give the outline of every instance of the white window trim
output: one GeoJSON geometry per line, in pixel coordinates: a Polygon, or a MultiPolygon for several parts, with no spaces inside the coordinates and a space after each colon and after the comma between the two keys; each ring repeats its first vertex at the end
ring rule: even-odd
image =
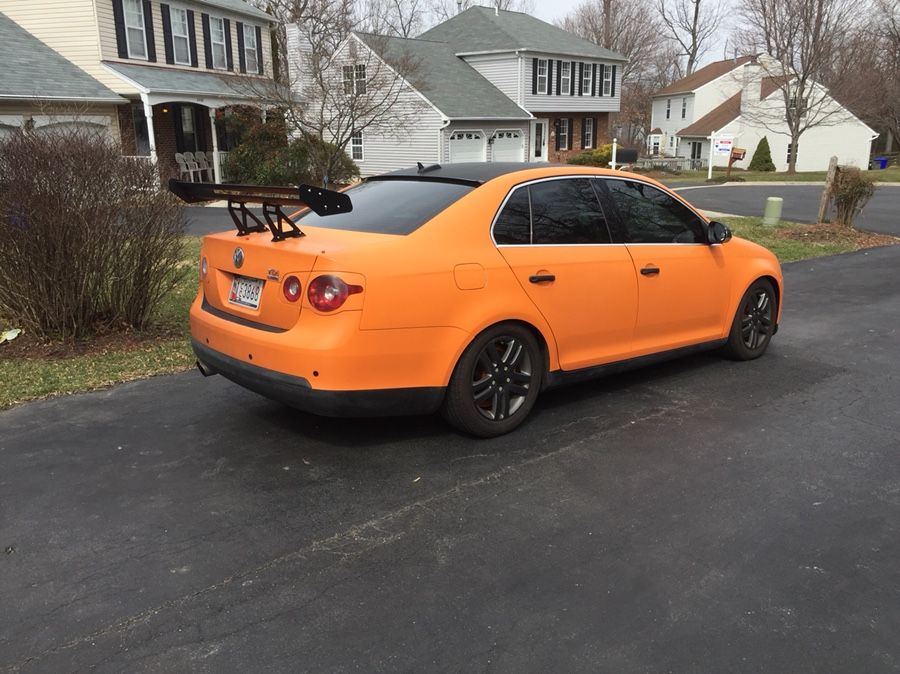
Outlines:
{"type": "Polygon", "coordinates": [[[210,48],[212,56],[213,68],[217,70],[228,70],[227,48],[226,43],[229,37],[225,29],[224,17],[209,16],[210,28],[210,48]],[[222,56],[223,62],[221,66],[216,64],[216,53],[215,46],[219,44],[222,48],[222,56]],[[214,25],[216,21],[221,28],[222,36],[222,42],[216,42],[215,35],[214,25]]]}
{"type": "Polygon", "coordinates": [[[585,139],[585,149],[594,149],[594,118],[590,117],[585,117],[583,121],[585,125],[584,135],[585,139]]]}
{"type": "Polygon", "coordinates": [[[572,78],[573,74],[571,71],[571,62],[565,61],[560,63],[560,94],[570,95],[572,91],[572,78]]]}
{"type": "Polygon", "coordinates": [[[608,65],[604,68],[603,91],[603,96],[612,96],[613,70],[613,66],[608,65]]]}
{"type": "Polygon", "coordinates": [[[540,95],[544,95],[548,94],[549,80],[549,59],[537,59],[537,93],[540,95]],[[544,85],[542,89],[541,82],[542,77],[543,77],[544,85]],[[544,73],[543,76],[541,75],[541,71],[542,65],[544,73]]]}
{"type": "Polygon", "coordinates": [[[571,130],[569,127],[569,122],[568,118],[559,118],[557,134],[558,133],[560,141],[559,146],[560,151],[566,151],[571,149],[571,130]],[[565,134],[563,134],[563,126],[565,123],[565,134]],[[566,139],[565,143],[562,142],[562,138],[566,139]]]}
{"type": "Polygon", "coordinates": [[[187,9],[170,5],[170,17],[172,48],[173,62],[178,65],[184,65],[189,66],[192,64],[191,59],[191,47],[189,23],[190,19],[187,9]],[[176,38],[183,38],[187,46],[187,61],[182,61],[179,60],[177,51],[175,47],[175,42],[176,38]],[[183,35],[177,34],[175,29],[176,23],[174,17],[176,13],[183,14],[184,20],[184,25],[186,33],[183,35]]]}
{"type": "Polygon", "coordinates": [[[245,23],[243,26],[244,62],[247,73],[260,74],[260,69],[256,29],[255,25],[245,23]],[[251,70],[247,54],[251,53],[256,64],[256,70],[251,70]],[[252,37],[254,45],[252,49],[248,46],[248,35],[252,37]]]}
{"type": "Polygon", "coordinates": [[[582,63],[583,72],[582,77],[582,91],[583,95],[591,95],[591,93],[593,82],[593,74],[592,64],[584,62],[586,63],[582,63]]]}
{"type": "Polygon", "coordinates": [[[350,158],[354,161],[365,161],[364,140],[364,135],[362,129],[351,135],[350,141],[350,158]],[[354,157],[354,151],[358,148],[360,157],[354,157]],[[356,143],[357,135],[359,139],[359,144],[356,143]]]}
{"type": "Polygon", "coordinates": [[[124,0],[123,5],[123,18],[128,56],[132,59],[149,60],[149,51],[147,41],[147,36],[143,6],[140,0],[124,0]],[[144,54],[142,55],[132,53],[132,49],[131,30],[141,30],[144,54]],[[124,4],[132,2],[136,3],[138,8],[138,15],[140,18],[140,25],[133,25],[129,24],[129,13],[124,4]]]}

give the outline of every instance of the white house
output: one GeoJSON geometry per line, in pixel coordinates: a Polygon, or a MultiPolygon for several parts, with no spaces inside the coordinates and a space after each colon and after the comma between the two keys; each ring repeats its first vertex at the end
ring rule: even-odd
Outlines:
{"type": "MultiPolygon", "coordinates": [[[[564,161],[571,155],[607,142],[609,113],[619,111],[621,74],[624,57],[523,13],[473,6],[414,39],[392,38],[355,33],[335,53],[335,67],[364,73],[373,56],[388,64],[411,60],[416,63],[414,81],[406,81],[396,105],[409,112],[410,121],[393,128],[374,126],[355,134],[347,149],[365,176],[414,165],[474,161],[564,161]]],[[[302,26],[288,26],[288,53],[302,54],[305,42],[302,26]]],[[[302,97],[302,59],[288,58],[292,81],[302,97]]]]}
{"type": "MultiPolygon", "coordinates": [[[[647,150],[651,155],[685,158],[694,168],[707,167],[710,155],[710,137],[732,137],[734,146],[747,150],[746,158],[736,166],[747,168],[762,137],[767,137],[776,171],[787,171],[790,153],[796,152],[796,167],[798,171],[826,170],[831,156],[837,156],[840,164],[868,168],[871,145],[877,134],[827,93],[823,87],[815,84],[816,112],[828,122],[810,128],[801,134],[797,148],[791,147],[782,85],[781,69],[773,59],[762,54],[757,57],[747,56],[715,62],[656,92],[653,96],[650,133],[647,138],[647,150]]],[[[728,154],[714,154],[713,166],[727,166],[728,154]]]]}

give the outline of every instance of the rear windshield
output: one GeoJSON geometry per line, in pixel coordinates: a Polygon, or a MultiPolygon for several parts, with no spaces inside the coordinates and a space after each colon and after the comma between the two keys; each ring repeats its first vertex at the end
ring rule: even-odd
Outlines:
{"type": "Polygon", "coordinates": [[[345,191],[351,198],[353,208],[352,212],[334,215],[320,216],[310,211],[296,219],[298,224],[318,227],[365,232],[403,235],[410,234],[447,207],[471,191],[474,187],[451,183],[408,180],[376,180],[363,183],[345,191]]]}

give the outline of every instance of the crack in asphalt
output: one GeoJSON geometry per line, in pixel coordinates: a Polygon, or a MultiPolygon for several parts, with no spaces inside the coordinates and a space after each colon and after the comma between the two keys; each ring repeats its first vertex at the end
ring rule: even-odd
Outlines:
{"type": "MultiPolygon", "coordinates": [[[[313,553],[334,554],[342,560],[351,557],[356,557],[404,537],[404,532],[388,534],[383,527],[419,509],[426,509],[433,504],[450,498],[463,492],[501,479],[524,468],[568,453],[601,436],[661,417],[688,407],[684,400],[677,399],[646,414],[594,432],[557,449],[537,455],[516,464],[509,464],[480,477],[463,482],[445,490],[412,502],[387,513],[350,527],[329,537],[312,542],[298,549],[273,558],[248,570],[235,573],[201,589],[170,600],[110,624],[105,627],[46,649],[15,664],[5,666],[3,671],[16,672],[48,656],[71,649],[109,635],[125,633],[165,611],[184,606],[203,596],[226,588],[236,582],[255,576],[292,561],[305,559],[313,553]],[[364,543],[363,547],[357,550],[345,551],[355,543],[364,543]],[[371,536],[371,530],[382,532],[382,536],[371,536]]],[[[583,417],[580,421],[595,421],[598,417],[583,417]]]]}

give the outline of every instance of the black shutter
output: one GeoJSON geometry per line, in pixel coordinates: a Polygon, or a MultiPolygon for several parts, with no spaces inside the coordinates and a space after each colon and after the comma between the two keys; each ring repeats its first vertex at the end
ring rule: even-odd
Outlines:
{"type": "Polygon", "coordinates": [[[174,52],[171,25],[171,18],[169,5],[165,4],[161,4],[160,9],[163,32],[165,56],[165,60],[167,64],[174,64],[174,52]]]}
{"type": "Polygon", "coordinates": [[[547,59],[547,75],[548,79],[547,94],[552,96],[553,92],[553,84],[552,86],[553,78],[552,79],[553,71],[553,65],[554,61],[551,59],[547,59]]]}
{"type": "Polygon", "coordinates": [[[583,95],[583,83],[584,67],[584,63],[580,61],[578,70],[579,74],[578,91],[578,95],[581,96],[583,95]]]}
{"type": "Polygon", "coordinates": [[[592,117],[592,136],[593,134],[592,147],[596,148],[600,147],[599,139],[598,122],[597,117],[592,117]]]}
{"type": "Polygon", "coordinates": [[[122,0],[112,0],[115,29],[116,35],[118,56],[123,59],[128,58],[127,42],[123,8],[122,5],[122,0]]]}
{"type": "Polygon", "coordinates": [[[556,96],[560,95],[561,71],[561,61],[557,61],[557,66],[556,89],[556,96]]]}
{"type": "Polygon", "coordinates": [[[190,59],[192,67],[198,67],[198,61],[196,37],[195,22],[194,12],[191,10],[187,10],[188,29],[189,39],[190,59]]]}
{"type": "Polygon", "coordinates": [[[558,151],[561,149],[560,138],[560,129],[561,119],[557,117],[556,123],[555,146],[555,150],[558,151]]]}
{"type": "Polygon", "coordinates": [[[591,96],[596,96],[597,84],[597,65],[593,63],[591,67],[592,69],[592,83],[591,96]]]}
{"type": "Polygon", "coordinates": [[[224,26],[226,59],[226,66],[228,70],[233,70],[233,56],[231,36],[231,31],[230,20],[224,18],[223,22],[224,26]]]}
{"type": "Polygon", "coordinates": [[[144,18],[148,60],[151,62],[156,62],[156,56],[155,39],[153,27],[152,7],[150,0],[143,0],[143,14],[144,18]]]}
{"type": "Polygon", "coordinates": [[[603,97],[603,85],[605,77],[605,68],[606,68],[605,64],[599,64],[598,85],[598,96],[603,97]]]}
{"type": "Polygon", "coordinates": [[[203,12],[201,15],[206,66],[209,70],[213,68],[213,61],[211,45],[210,26],[209,16],[203,12]]]}
{"type": "Polygon", "coordinates": [[[582,131],[581,138],[582,149],[588,149],[588,146],[586,142],[586,122],[588,118],[584,117],[582,120],[582,131]]]}
{"type": "Polygon", "coordinates": [[[616,88],[616,72],[617,68],[614,64],[612,67],[611,96],[615,96],[616,88]]]}
{"type": "Polygon", "coordinates": [[[261,75],[265,73],[265,66],[263,58],[262,31],[258,25],[255,29],[257,44],[257,51],[258,73],[261,75]]]}
{"type": "Polygon", "coordinates": [[[532,94],[535,95],[539,92],[537,90],[538,72],[538,59],[533,57],[532,86],[532,94]]]}
{"type": "Polygon", "coordinates": [[[246,66],[244,35],[244,24],[241,22],[236,22],[237,42],[239,60],[239,71],[242,73],[247,73],[246,66]]]}
{"type": "Polygon", "coordinates": [[[568,123],[568,139],[567,143],[568,143],[567,149],[574,149],[574,118],[569,118],[568,123]]]}

